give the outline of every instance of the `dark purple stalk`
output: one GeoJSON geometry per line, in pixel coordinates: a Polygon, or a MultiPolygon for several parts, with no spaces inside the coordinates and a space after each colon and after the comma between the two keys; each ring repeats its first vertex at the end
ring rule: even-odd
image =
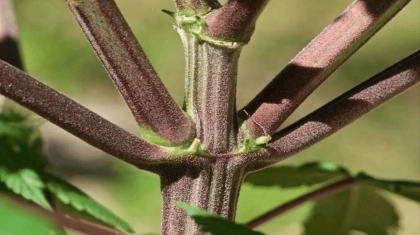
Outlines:
{"type": "Polygon", "coordinates": [[[81,27],[104,66],[131,110],[140,127],[142,138],[153,143],[166,146],[189,145],[192,141],[194,137],[194,126],[190,119],[181,110],[169,94],[136,39],[113,0],[105,0],[101,1],[91,0],[66,0],[70,8],[81,27]]]}
{"type": "Polygon", "coordinates": [[[190,36],[188,45],[187,63],[192,65],[187,67],[187,89],[185,97],[185,102],[186,110],[196,123],[196,132],[202,146],[206,152],[214,154],[227,153],[234,149],[236,142],[237,119],[236,116],[236,86],[237,64],[241,48],[234,49],[217,47],[206,43],[201,43],[192,36],[190,36]],[[208,70],[199,69],[204,67],[208,70]]]}
{"type": "Polygon", "coordinates": [[[207,163],[201,167],[181,166],[169,166],[161,176],[161,182],[163,201],[162,226],[161,234],[203,234],[198,227],[184,211],[173,205],[177,201],[182,201],[199,208],[202,208],[228,219],[233,220],[235,219],[236,208],[241,184],[245,175],[243,167],[237,164],[229,158],[220,157],[213,160],[209,158],[207,163]]]}
{"type": "MultiPolygon", "coordinates": [[[[290,62],[288,66],[275,77],[250,103],[243,108],[241,112],[248,112],[250,116],[246,124],[250,132],[256,137],[264,136],[267,133],[273,133],[294,110],[324,81],[362,46],[384,25],[407,4],[411,0],[388,0],[376,1],[356,0],[328,27],[322,32],[311,42],[290,62]]],[[[242,113],[241,116],[248,116],[242,113]]]]}
{"type": "Polygon", "coordinates": [[[323,187],[307,194],[301,196],[288,202],[273,209],[261,215],[250,221],[245,224],[248,227],[252,229],[257,227],[285,213],[310,201],[314,201],[334,194],[350,187],[358,183],[354,178],[346,178],[325,187],[323,187]]]}
{"type": "MultiPolygon", "coordinates": [[[[307,148],[349,124],[381,104],[419,82],[420,78],[420,52],[415,53],[344,94],[296,123],[275,134],[268,144],[255,138],[271,134],[296,108],[304,99],[402,8],[407,4],[410,0],[357,0],[333,23],[312,42],[248,105],[239,113],[246,121],[239,131],[236,113],[236,85],[237,63],[241,49],[252,35],[256,21],[268,0],[230,0],[222,7],[214,0],[174,0],[177,11],[173,16],[184,45],[186,57],[186,84],[185,109],[188,116],[174,103],[133,35],[114,2],[110,0],[99,1],[89,0],[67,0],[69,6],[132,112],[140,126],[143,140],[129,134],[73,101],[34,79],[16,68],[0,60],[0,93],[5,95],[87,142],[127,162],[160,175],[163,199],[162,222],[162,234],[203,234],[190,218],[174,205],[174,201],[182,201],[229,219],[234,220],[239,191],[244,175],[248,172],[266,167],[307,148]],[[188,148],[189,144],[196,136],[194,143],[188,148]]],[[[303,203],[302,199],[292,205],[303,203]]]]}
{"type": "Polygon", "coordinates": [[[150,144],[136,137],[106,120],[93,112],[85,108],[79,104],[29,76],[29,75],[5,62],[0,60],[0,93],[29,109],[67,131],[90,144],[122,160],[142,168],[148,163],[155,163],[162,162],[166,156],[159,147],[150,144]]]}
{"type": "Polygon", "coordinates": [[[206,19],[208,30],[208,34],[212,37],[230,41],[235,41],[248,42],[254,31],[256,22],[260,14],[268,2],[268,0],[229,0],[222,8],[218,9],[208,16],[206,19]]]}
{"type": "MultiPolygon", "coordinates": [[[[315,144],[339,130],[395,96],[415,85],[420,81],[420,50],[411,55],[345,93],[307,116],[275,134],[272,141],[267,146],[272,149],[266,155],[258,157],[261,162],[254,164],[248,170],[255,170],[261,167],[270,165],[287,157],[295,154],[315,144]]],[[[251,161],[257,160],[255,158],[251,161]]]]}

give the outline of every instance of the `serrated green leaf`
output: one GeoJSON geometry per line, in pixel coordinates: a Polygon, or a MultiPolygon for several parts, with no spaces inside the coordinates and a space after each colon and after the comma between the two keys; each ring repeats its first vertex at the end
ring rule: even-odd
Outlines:
{"type": "Polygon", "coordinates": [[[37,234],[52,234],[53,230],[57,234],[65,234],[63,230],[59,230],[53,223],[42,217],[37,214],[25,210],[10,203],[10,201],[5,198],[0,196],[0,219],[1,223],[0,230],[0,234],[9,235],[37,234]]]}
{"type": "Polygon", "coordinates": [[[44,178],[47,190],[59,201],[63,204],[69,207],[66,212],[71,212],[71,209],[75,209],[88,217],[90,216],[102,222],[106,225],[112,227],[118,227],[126,231],[130,232],[134,232],[130,225],[103,206],[77,188],[63,180],[54,176],[50,175],[45,175],[44,178]]]}
{"type": "Polygon", "coordinates": [[[398,227],[398,216],[393,206],[372,187],[360,184],[316,202],[311,215],[305,223],[304,228],[304,235],[350,235],[352,231],[357,231],[372,235],[394,235],[398,227]]]}
{"type": "Polygon", "coordinates": [[[298,166],[287,166],[273,167],[265,169],[260,171],[254,172],[246,176],[245,182],[257,186],[279,186],[285,188],[289,187],[308,186],[328,181],[340,177],[349,176],[349,172],[344,168],[333,163],[327,162],[313,162],[298,166]]]}
{"type": "Polygon", "coordinates": [[[46,209],[51,209],[51,208],[45,196],[43,191],[45,186],[38,174],[33,170],[28,168],[22,169],[15,171],[10,171],[5,168],[0,166],[0,181],[9,189],[16,194],[21,196],[26,199],[36,203],[46,209]]]}
{"type": "Polygon", "coordinates": [[[37,172],[43,170],[47,162],[42,153],[42,140],[38,128],[30,122],[29,116],[13,106],[8,107],[2,107],[0,114],[0,184],[9,189],[8,193],[12,192],[45,208],[50,210],[50,206],[44,194],[44,185],[38,173],[37,172]]]}
{"type": "Polygon", "coordinates": [[[365,183],[382,189],[396,194],[415,201],[419,203],[420,203],[420,184],[419,182],[409,181],[403,181],[399,180],[397,181],[393,181],[383,180],[377,179],[364,173],[359,173],[355,178],[365,183]]]}
{"type": "Polygon", "coordinates": [[[185,203],[181,202],[177,202],[176,205],[186,211],[194,220],[200,227],[201,231],[205,232],[209,232],[213,235],[263,235],[263,233],[257,232],[250,229],[245,226],[212,214],[204,210],[193,207],[185,203]]]}

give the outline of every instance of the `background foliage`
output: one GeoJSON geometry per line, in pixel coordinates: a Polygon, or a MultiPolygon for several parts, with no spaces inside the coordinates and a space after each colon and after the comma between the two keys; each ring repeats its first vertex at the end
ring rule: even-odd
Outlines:
{"type": "MultiPolygon", "coordinates": [[[[64,1],[42,0],[15,1],[21,38],[22,51],[26,67],[30,74],[76,100],[133,133],[138,132],[135,122],[107,76],[68,9],[64,1]]],[[[379,178],[420,180],[420,157],[419,87],[417,86],[323,142],[291,159],[280,164],[297,164],[310,160],[332,161],[346,166],[354,172],[366,171],[379,178]]],[[[159,182],[157,176],[144,172],[110,158],[48,123],[43,125],[43,133],[47,140],[48,154],[56,168],[56,173],[70,180],[92,196],[107,205],[142,232],[158,232],[160,223],[160,205],[159,182]]],[[[297,0],[299,1],[271,1],[259,20],[256,31],[250,43],[244,49],[240,61],[238,91],[238,108],[248,101],[287,64],[289,60],[352,2],[328,0],[322,2],[297,0]]],[[[420,44],[419,17],[420,0],[414,0],[400,13],[347,63],[340,69],[290,117],[289,123],[322,105],[334,97],[418,49],[420,44]]],[[[173,8],[171,1],[150,1],[118,0],[118,5],[167,87],[178,103],[182,104],[184,63],[182,46],[179,37],[171,27],[173,20],[159,10],[173,8]]],[[[309,187],[285,190],[244,185],[239,202],[237,220],[243,222],[297,195],[307,191],[309,187]]],[[[292,234],[301,229],[300,221],[304,218],[312,204],[306,205],[258,229],[269,234],[283,233],[292,234]]],[[[401,215],[402,234],[416,234],[420,217],[420,207],[412,202],[396,197],[392,197],[401,215]]]]}

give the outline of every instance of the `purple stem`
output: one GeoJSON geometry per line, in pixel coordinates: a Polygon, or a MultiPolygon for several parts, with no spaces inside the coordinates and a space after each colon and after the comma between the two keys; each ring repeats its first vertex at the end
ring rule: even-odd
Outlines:
{"type": "Polygon", "coordinates": [[[223,7],[214,11],[206,19],[207,27],[209,36],[216,38],[233,41],[237,41],[248,42],[251,36],[254,31],[256,22],[260,14],[269,1],[267,0],[229,0],[223,7]]]}
{"type": "Polygon", "coordinates": [[[174,165],[163,167],[164,172],[161,176],[161,188],[163,200],[162,215],[162,223],[161,234],[203,234],[200,229],[187,214],[175,205],[175,201],[181,201],[200,208],[207,210],[212,213],[231,220],[235,220],[236,207],[240,189],[244,176],[243,167],[237,165],[228,158],[221,157],[214,160],[208,159],[207,163],[201,167],[195,167],[178,165],[174,165]]]}
{"type": "Polygon", "coordinates": [[[185,50],[189,52],[186,59],[188,65],[186,81],[187,85],[185,100],[186,110],[194,120],[196,124],[196,130],[197,136],[204,150],[212,154],[226,153],[231,151],[235,147],[237,126],[236,119],[236,81],[238,60],[241,49],[233,49],[217,47],[207,43],[201,43],[197,41],[195,37],[190,37],[186,40],[190,40],[185,50]]]}
{"type": "MultiPolygon", "coordinates": [[[[66,0],[72,12],[113,81],[128,105],[140,127],[144,132],[157,134],[158,138],[151,138],[150,141],[160,145],[171,146],[183,144],[188,145],[194,139],[194,124],[174,101],[160,80],[156,72],[152,66],[120,12],[117,6],[113,0],[105,0],[101,1],[93,0],[66,0]]],[[[149,140],[146,134],[142,139],[149,140]]]]}
{"type": "Polygon", "coordinates": [[[0,94],[4,95],[36,113],[88,143],[122,160],[137,166],[141,168],[145,168],[147,163],[156,163],[164,160],[166,155],[163,153],[160,147],[152,145],[134,136],[70,99],[31,77],[22,71],[1,60],[0,61],[0,94]]]}
{"type": "Polygon", "coordinates": [[[19,53],[18,44],[18,31],[14,12],[13,8],[13,4],[11,0],[0,0],[0,59],[5,61],[20,69],[23,69],[23,64],[19,53]]]}
{"type": "Polygon", "coordinates": [[[268,151],[265,153],[257,153],[251,154],[247,157],[244,157],[244,161],[250,161],[261,160],[252,163],[247,170],[252,171],[257,170],[275,163],[285,158],[293,155],[315,144],[346,126],[383,103],[413,86],[417,84],[420,80],[420,51],[418,51],[407,57],[352,89],[288,127],[278,132],[273,136],[273,140],[268,145],[268,151]]]}
{"type": "Polygon", "coordinates": [[[273,133],[294,110],[324,81],[365,43],[384,25],[407,4],[411,0],[385,0],[379,1],[369,0],[356,0],[328,27],[302,50],[290,63],[287,67],[276,76],[250,103],[243,108],[241,112],[246,112],[251,115],[247,122],[247,126],[251,134],[257,137],[263,136],[267,133],[273,133]]]}
{"type": "Polygon", "coordinates": [[[331,195],[355,185],[358,181],[353,178],[346,178],[344,179],[332,184],[314,191],[292,200],[269,211],[261,215],[245,224],[249,228],[253,229],[291,210],[307,202],[317,200],[331,195]]]}

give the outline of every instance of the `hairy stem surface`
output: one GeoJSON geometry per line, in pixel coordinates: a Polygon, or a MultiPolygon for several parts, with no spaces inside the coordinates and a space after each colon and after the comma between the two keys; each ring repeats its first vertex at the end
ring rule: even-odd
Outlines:
{"type": "Polygon", "coordinates": [[[235,42],[218,41],[217,39],[209,38],[201,34],[204,29],[204,19],[202,18],[180,16],[177,18],[178,28],[186,53],[186,82],[185,109],[195,122],[197,137],[200,141],[203,150],[208,153],[215,154],[227,153],[235,148],[236,140],[237,125],[236,112],[236,82],[239,56],[241,51],[242,45],[235,42]]]}
{"type": "Polygon", "coordinates": [[[224,158],[218,158],[213,161],[209,161],[204,168],[200,168],[191,166],[181,165],[176,168],[170,165],[161,176],[161,182],[163,201],[163,213],[161,234],[171,234],[199,235],[204,233],[200,232],[199,228],[189,216],[174,204],[177,200],[187,203],[196,207],[204,209],[228,219],[234,220],[240,187],[244,177],[244,173],[243,168],[237,167],[234,162],[224,158]]]}
{"type": "MultiPolygon", "coordinates": [[[[379,1],[369,0],[356,0],[329,26],[304,48],[255,98],[241,110],[250,114],[250,117],[246,123],[250,133],[256,137],[266,135],[266,133],[273,133],[284,121],[312,92],[361,47],[379,30],[403,8],[411,0],[383,0],[379,1]]],[[[243,116],[248,116],[242,113],[243,116]]]]}
{"type": "Polygon", "coordinates": [[[74,15],[108,73],[128,105],[139,125],[142,138],[147,141],[158,145],[167,146],[189,145],[193,140],[195,135],[193,123],[181,110],[169,94],[160,79],[120,12],[117,6],[113,0],[105,0],[101,1],[91,0],[66,0],[74,15]]]}
{"type": "Polygon", "coordinates": [[[250,161],[254,162],[247,170],[256,170],[265,167],[297,153],[315,144],[336,132],[385,102],[408,89],[412,87],[420,82],[420,51],[416,52],[376,75],[340,96],[298,121],[275,134],[272,141],[268,145],[271,153],[257,158],[261,160],[259,163],[250,156],[250,161]]]}
{"type": "Polygon", "coordinates": [[[67,131],[88,143],[122,160],[142,168],[148,163],[155,163],[163,161],[165,155],[159,147],[150,144],[134,136],[72,100],[34,79],[22,71],[1,60],[0,61],[0,93],[29,109],[67,131]]]}

